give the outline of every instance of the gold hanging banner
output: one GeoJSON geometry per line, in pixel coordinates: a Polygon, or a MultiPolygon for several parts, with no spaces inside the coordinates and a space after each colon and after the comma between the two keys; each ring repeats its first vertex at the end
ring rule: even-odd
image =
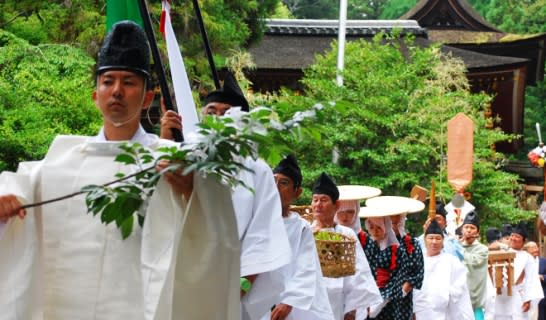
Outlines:
{"type": "Polygon", "coordinates": [[[459,113],[448,122],[447,163],[448,183],[454,188],[457,193],[463,193],[465,187],[469,185],[472,180],[473,172],[473,136],[474,128],[473,121],[463,113],[459,113]]]}

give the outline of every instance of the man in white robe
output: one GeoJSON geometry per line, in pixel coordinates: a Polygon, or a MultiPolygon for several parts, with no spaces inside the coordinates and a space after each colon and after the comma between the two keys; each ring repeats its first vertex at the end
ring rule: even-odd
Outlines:
{"type": "MultiPolygon", "coordinates": [[[[355,319],[357,310],[366,310],[371,306],[380,304],[383,300],[375,282],[363,250],[361,246],[356,245],[356,271],[354,275],[337,278],[322,277],[322,282],[326,286],[333,313],[336,320],[351,320],[355,319]]],[[[334,223],[334,217],[339,207],[339,191],[336,185],[326,173],[322,173],[315,183],[313,188],[312,205],[313,213],[315,219],[312,226],[314,231],[320,230],[340,233],[348,236],[357,239],[355,232],[350,228],[334,223]]]]}
{"type": "Polygon", "coordinates": [[[0,176],[0,221],[7,223],[0,239],[0,311],[0,319],[12,320],[119,319],[238,319],[240,315],[238,298],[239,247],[236,232],[236,225],[229,190],[214,181],[195,175],[182,176],[178,173],[168,173],[159,183],[146,209],[146,217],[142,231],[134,218],[132,234],[124,240],[114,224],[104,226],[99,219],[88,213],[83,195],[26,210],[20,209],[21,205],[51,199],[76,191],[89,184],[102,184],[113,180],[117,172],[132,173],[141,168],[124,166],[114,161],[122,141],[138,142],[151,149],[174,144],[153,135],[146,134],[139,123],[141,110],[147,108],[153,99],[150,81],[149,50],[145,34],[136,23],[125,21],[113,26],[100,51],[93,98],[104,119],[104,126],[97,137],[60,136],[56,138],[42,162],[20,163],[17,173],[3,172],[0,176]],[[221,209],[225,212],[219,219],[216,213],[221,209]],[[213,194],[215,204],[210,202],[213,194]]]}
{"type": "MultiPolygon", "coordinates": [[[[248,293],[241,291],[242,319],[258,319],[270,309],[279,293],[283,290],[283,282],[274,271],[289,263],[291,259],[291,252],[282,217],[281,204],[271,169],[263,160],[253,160],[247,157],[243,164],[252,171],[242,171],[238,178],[255,191],[252,192],[241,186],[234,189],[232,195],[241,246],[241,253],[240,260],[241,266],[240,275],[246,283],[251,285],[248,293]]],[[[240,107],[242,111],[249,111],[249,105],[243,93],[233,75],[228,72],[224,81],[223,87],[208,94],[204,101],[202,113],[207,115],[224,116],[233,107],[240,107]]],[[[161,118],[161,138],[172,139],[171,128],[182,129],[181,117],[173,111],[167,111],[161,118]]]]}
{"type": "Polygon", "coordinates": [[[292,258],[291,263],[277,270],[284,281],[285,289],[278,297],[272,310],[265,315],[261,320],[279,320],[283,319],[304,320],[308,319],[327,320],[334,320],[326,289],[321,282],[322,274],[311,227],[307,221],[300,217],[298,213],[290,211],[290,206],[294,200],[298,198],[302,191],[301,185],[302,177],[300,169],[294,156],[290,154],[278,164],[273,170],[282,205],[282,214],[292,251],[292,258]]]}
{"type": "Polygon", "coordinates": [[[450,254],[442,252],[445,235],[443,229],[439,225],[437,221],[432,220],[425,232],[425,244],[427,251],[424,258],[425,272],[424,281],[421,289],[414,289],[414,312],[417,320],[426,320],[430,319],[439,320],[453,319],[468,320],[475,320],[470,297],[469,290],[467,284],[467,271],[464,265],[456,258],[450,254]]]}
{"type": "Polygon", "coordinates": [[[529,313],[532,301],[538,301],[544,296],[541,287],[539,278],[536,275],[536,270],[534,266],[533,257],[522,248],[527,237],[527,232],[525,223],[521,222],[513,227],[510,239],[510,250],[515,252],[516,256],[514,260],[514,270],[513,274],[515,283],[512,287],[512,296],[507,295],[506,286],[502,290],[502,294],[496,296],[495,305],[495,319],[502,320],[506,319],[517,320],[528,320],[530,316],[529,313]]]}

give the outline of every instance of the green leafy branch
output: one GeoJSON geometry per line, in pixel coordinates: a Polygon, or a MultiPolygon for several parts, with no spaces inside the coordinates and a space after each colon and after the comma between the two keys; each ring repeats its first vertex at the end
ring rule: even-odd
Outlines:
{"type": "Polygon", "coordinates": [[[279,148],[283,148],[280,135],[291,133],[300,129],[303,122],[316,117],[318,112],[324,108],[319,103],[308,110],[297,112],[289,119],[283,122],[278,119],[272,109],[264,107],[258,107],[249,112],[243,112],[238,108],[231,108],[225,117],[206,116],[198,126],[197,132],[186,136],[186,141],[179,147],[159,147],[157,155],[139,144],[124,144],[119,147],[123,152],[116,157],[114,161],[129,165],[136,166],[140,171],[130,176],[120,173],[115,176],[120,179],[115,185],[88,185],[81,189],[86,194],[87,211],[95,216],[99,214],[104,225],[115,222],[121,233],[123,239],[127,238],[133,230],[135,215],[142,228],[148,201],[152,195],[160,178],[165,172],[181,170],[181,174],[197,173],[203,176],[212,175],[221,183],[232,188],[241,185],[253,192],[251,188],[238,178],[241,171],[252,171],[244,164],[247,158],[257,159],[263,154],[269,155],[279,148]],[[162,159],[170,163],[165,169],[158,171],[154,169],[162,159]]]}

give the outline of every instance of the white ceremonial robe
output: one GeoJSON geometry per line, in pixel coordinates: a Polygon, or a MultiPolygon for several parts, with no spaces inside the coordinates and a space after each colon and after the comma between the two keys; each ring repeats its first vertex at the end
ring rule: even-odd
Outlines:
{"type": "Polygon", "coordinates": [[[259,319],[268,312],[276,301],[276,297],[284,290],[283,282],[278,273],[271,272],[288,264],[291,259],[291,251],[283,221],[280,197],[275,182],[271,168],[262,160],[253,160],[247,157],[244,161],[246,167],[250,168],[253,172],[243,171],[238,176],[245,184],[253,189],[254,193],[241,186],[236,187],[233,191],[233,206],[235,210],[241,248],[241,262],[240,276],[258,275],[249,292],[241,299],[242,309],[242,319],[259,319]]]}
{"type": "MultiPolygon", "coordinates": [[[[275,304],[282,303],[292,306],[292,310],[287,316],[286,320],[334,320],[333,315],[328,298],[326,288],[322,286],[321,281],[322,274],[311,227],[307,221],[303,219],[296,212],[291,212],[289,216],[283,219],[292,251],[292,260],[289,264],[275,271],[280,273],[285,285],[285,289],[277,298],[275,304]]],[[[269,311],[261,320],[269,320],[271,313],[269,311]]]]}
{"type": "Polygon", "coordinates": [[[423,285],[420,290],[414,289],[413,299],[414,305],[414,311],[417,320],[473,320],[474,316],[469,291],[467,284],[466,267],[455,257],[450,254],[445,253],[441,253],[433,257],[425,256],[424,259],[425,269],[423,285]]]}
{"type": "MultiPolygon", "coordinates": [[[[209,179],[204,179],[195,175],[194,192],[187,204],[181,196],[174,194],[167,183],[160,181],[147,207],[145,223],[142,230],[135,221],[132,235],[123,241],[114,223],[104,226],[99,218],[86,213],[84,195],[30,209],[25,219],[11,218],[6,226],[0,244],[0,255],[4,261],[0,264],[0,320],[127,319],[238,319],[240,313],[238,300],[239,246],[236,231],[236,223],[228,189],[209,179]],[[219,299],[211,306],[208,299],[219,299]],[[193,306],[188,310],[180,305],[193,306]],[[216,214],[221,208],[223,215],[216,214]],[[213,268],[222,264],[222,269],[213,268]]],[[[117,172],[131,173],[137,170],[114,162],[114,156],[120,152],[116,142],[104,142],[100,135],[94,138],[71,136],[60,136],[55,139],[43,161],[31,163],[22,163],[17,173],[3,172],[0,176],[0,194],[15,193],[25,204],[49,199],[70,193],[90,184],[101,184],[112,180],[117,172]]],[[[132,140],[154,149],[174,143],[146,134],[141,127],[132,140]]]]}
{"type": "Polygon", "coordinates": [[[518,280],[522,274],[524,275],[521,283],[512,286],[512,296],[507,295],[506,287],[502,287],[502,294],[496,296],[494,307],[495,307],[495,319],[504,320],[528,320],[530,316],[530,312],[522,312],[522,304],[527,301],[537,301],[544,297],[539,278],[535,275],[538,273],[534,266],[533,257],[527,252],[523,250],[517,250],[509,249],[517,253],[514,262],[514,281],[518,280]]]}
{"type": "MultiPolygon", "coordinates": [[[[382,297],[371,272],[369,265],[361,245],[360,246],[357,239],[356,251],[356,271],[354,275],[345,277],[335,278],[321,277],[322,283],[327,288],[330,304],[336,320],[342,320],[347,312],[354,310],[367,310],[368,307],[379,304],[383,301],[382,297]]],[[[354,231],[350,228],[336,224],[335,228],[327,228],[322,230],[340,233],[358,239],[354,231]]]]}

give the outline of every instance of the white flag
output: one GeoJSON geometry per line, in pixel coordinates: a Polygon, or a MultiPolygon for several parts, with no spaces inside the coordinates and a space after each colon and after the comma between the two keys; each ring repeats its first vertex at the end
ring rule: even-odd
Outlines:
{"type": "Polygon", "coordinates": [[[183,132],[184,136],[196,131],[199,120],[194,102],[188,77],[178,43],[175,36],[170,17],[170,6],[169,2],[164,0],[162,3],[163,12],[161,18],[161,30],[165,37],[167,46],[167,50],[174,90],[178,112],[182,116],[183,132]]]}

